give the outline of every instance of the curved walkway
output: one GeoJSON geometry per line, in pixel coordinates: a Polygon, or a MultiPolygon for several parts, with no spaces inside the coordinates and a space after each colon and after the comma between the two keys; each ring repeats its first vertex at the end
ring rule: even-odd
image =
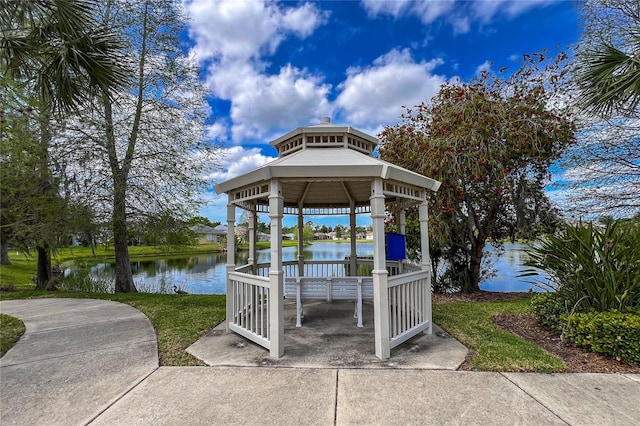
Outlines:
{"type": "Polygon", "coordinates": [[[146,377],[158,368],[157,339],[152,324],[144,314],[129,305],[103,300],[46,298],[29,300],[8,300],[0,302],[0,312],[19,318],[24,322],[26,330],[24,335],[0,360],[0,425],[86,424],[146,377]]]}
{"type": "Polygon", "coordinates": [[[0,424],[43,425],[57,424],[128,425],[164,424],[169,425],[216,424],[323,425],[464,424],[481,425],[543,424],[574,425],[640,425],[640,375],[592,374],[535,374],[424,370],[273,367],[158,367],[155,333],[148,319],[134,308],[115,302],[80,299],[36,299],[0,302],[0,311],[24,320],[27,331],[17,344],[0,360],[0,424]]]}

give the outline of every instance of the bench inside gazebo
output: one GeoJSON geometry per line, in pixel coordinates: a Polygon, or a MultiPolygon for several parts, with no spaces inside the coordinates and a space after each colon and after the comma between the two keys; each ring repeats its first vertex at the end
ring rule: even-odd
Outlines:
{"type": "Polygon", "coordinates": [[[237,207],[249,212],[249,257],[246,265],[235,265],[235,242],[232,237],[227,239],[227,288],[226,317],[227,331],[233,331],[268,349],[272,358],[284,356],[284,297],[295,299],[297,307],[296,326],[303,326],[303,300],[354,300],[354,327],[362,325],[362,302],[372,299],[374,307],[375,355],[381,359],[388,359],[392,348],[423,331],[431,333],[432,323],[427,201],[428,193],[439,188],[439,182],[374,157],[373,153],[378,141],[373,137],[348,126],[333,125],[326,117],[320,124],[298,128],[271,142],[280,157],[259,168],[215,186],[215,192],[228,194],[227,216],[228,234],[233,236],[237,207]],[[326,261],[305,260],[302,254],[304,217],[315,215],[348,215],[350,219],[351,239],[349,258],[326,261]],[[418,205],[422,260],[419,266],[405,261],[403,255],[396,255],[405,235],[405,209],[418,205]],[[298,233],[298,260],[289,262],[282,261],[282,220],[284,215],[297,215],[298,233]],[[356,217],[360,214],[370,215],[373,229],[373,258],[358,258],[356,248],[356,217]],[[256,225],[259,212],[268,214],[270,221],[270,263],[258,265],[256,254],[256,225]],[[395,213],[397,226],[396,233],[391,236],[385,234],[386,211],[395,213]]]}

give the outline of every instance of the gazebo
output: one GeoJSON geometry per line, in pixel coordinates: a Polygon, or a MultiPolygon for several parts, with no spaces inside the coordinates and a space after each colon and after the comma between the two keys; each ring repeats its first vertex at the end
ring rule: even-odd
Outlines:
{"type": "Polygon", "coordinates": [[[377,139],[351,127],[333,124],[325,117],[320,124],[295,129],[270,143],[278,152],[277,159],[245,174],[216,185],[215,192],[228,194],[227,215],[228,235],[234,235],[236,208],[247,210],[249,218],[249,257],[246,265],[235,265],[235,238],[227,238],[226,328],[270,350],[270,357],[278,358],[284,355],[284,298],[295,298],[297,303],[297,326],[302,326],[302,301],[309,299],[351,299],[356,301],[355,308],[356,326],[362,326],[362,300],[373,299],[374,309],[375,355],[381,359],[388,359],[392,348],[423,331],[432,334],[432,323],[427,198],[429,191],[438,191],[439,182],[374,157],[373,153],[378,143],[377,139]],[[351,232],[350,257],[329,261],[306,261],[303,256],[304,215],[349,215],[351,232]],[[422,263],[416,266],[404,260],[405,209],[419,204],[419,214],[422,263]],[[286,215],[297,215],[298,233],[298,259],[289,263],[282,260],[282,218],[286,215]],[[358,258],[356,254],[356,218],[357,214],[371,214],[373,233],[373,258],[358,258]],[[267,213],[270,219],[270,263],[258,265],[256,255],[256,226],[258,213],[267,213]],[[386,212],[393,212],[396,218],[396,234],[385,235],[386,212]]]}

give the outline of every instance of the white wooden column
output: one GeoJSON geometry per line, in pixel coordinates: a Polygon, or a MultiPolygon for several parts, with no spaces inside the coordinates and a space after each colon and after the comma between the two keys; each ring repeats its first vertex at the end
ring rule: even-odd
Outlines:
{"type": "Polygon", "coordinates": [[[426,330],[427,334],[432,334],[433,330],[432,325],[432,294],[431,290],[432,286],[432,267],[430,259],[428,227],[428,205],[426,197],[426,194],[423,194],[423,200],[419,207],[420,238],[421,244],[421,268],[423,271],[427,270],[427,284],[426,295],[427,319],[429,322],[429,328],[426,330]]]}
{"type": "Polygon", "coordinates": [[[375,352],[377,357],[383,360],[390,358],[390,339],[389,306],[387,283],[388,273],[386,269],[385,236],[384,231],[385,209],[385,197],[383,191],[383,182],[381,178],[375,178],[372,184],[372,194],[370,198],[373,233],[374,240],[373,244],[374,248],[374,265],[372,273],[373,280],[374,300],[374,322],[375,352]]]}
{"type": "Polygon", "coordinates": [[[282,220],[284,207],[280,182],[276,177],[271,180],[269,200],[270,234],[270,240],[271,244],[270,251],[271,262],[269,274],[270,285],[269,292],[270,330],[269,329],[270,351],[270,356],[274,358],[280,358],[284,353],[284,293],[282,261],[282,220]]]}
{"type": "Polygon", "coordinates": [[[255,204],[251,204],[251,210],[249,210],[248,225],[248,233],[249,253],[247,262],[251,267],[252,274],[257,274],[256,261],[256,220],[257,216],[256,211],[255,204]]]}
{"type": "Polygon", "coordinates": [[[232,203],[233,199],[233,195],[228,193],[227,216],[227,246],[226,281],[226,331],[229,332],[229,324],[233,317],[233,304],[234,290],[229,274],[235,270],[235,219],[235,204],[232,203]]]}
{"type": "MultiPolygon", "coordinates": [[[[400,208],[398,212],[398,233],[402,235],[406,235],[406,211],[404,208],[400,208]]],[[[398,263],[398,274],[404,273],[404,260],[400,260],[398,263]]],[[[405,256],[406,254],[406,246],[405,248],[405,256]]],[[[406,239],[405,242],[406,245],[406,239]]]]}
{"type": "Polygon", "coordinates": [[[398,218],[399,222],[398,227],[398,233],[402,235],[406,235],[406,212],[404,208],[401,208],[398,213],[398,218]]]}
{"type": "Polygon", "coordinates": [[[351,234],[350,245],[350,276],[357,276],[357,249],[356,242],[357,238],[356,231],[356,219],[355,204],[350,202],[350,230],[351,234]]]}
{"type": "Polygon", "coordinates": [[[298,207],[298,213],[297,220],[298,236],[297,234],[298,242],[298,276],[304,276],[304,255],[303,251],[304,249],[304,243],[303,239],[304,237],[304,227],[303,204],[299,202],[298,207]]]}

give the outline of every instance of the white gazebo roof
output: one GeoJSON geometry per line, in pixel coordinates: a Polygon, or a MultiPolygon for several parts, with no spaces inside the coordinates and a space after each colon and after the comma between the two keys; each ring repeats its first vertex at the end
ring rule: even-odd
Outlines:
{"type": "MultiPolygon", "coordinates": [[[[320,208],[347,208],[352,202],[357,206],[368,205],[371,192],[370,182],[375,178],[382,178],[385,183],[385,190],[390,194],[397,193],[402,198],[419,202],[422,198],[420,192],[425,189],[436,191],[440,187],[440,182],[379,159],[371,155],[377,143],[377,139],[349,127],[324,124],[299,128],[270,143],[280,152],[280,157],[252,171],[216,185],[214,190],[218,193],[235,193],[238,200],[246,197],[245,191],[273,178],[279,178],[282,183],[282,193],[286,207],[296,207],[302,200],[306,209],[320,208]]],[[[262,197],[256,196],[254,189],[250,198],[258,200],[258,204],[268,204],[268,192],[262,197]]]]}

